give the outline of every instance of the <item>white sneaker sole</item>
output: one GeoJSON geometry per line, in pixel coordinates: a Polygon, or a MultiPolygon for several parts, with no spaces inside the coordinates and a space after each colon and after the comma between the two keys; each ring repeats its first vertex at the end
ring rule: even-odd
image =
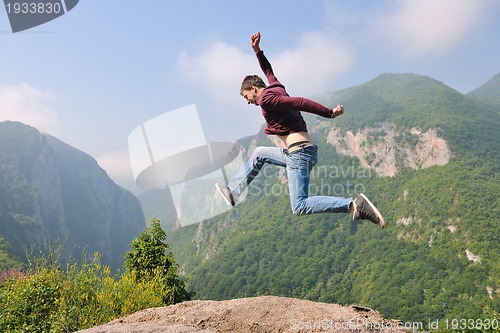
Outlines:
{"type": "Polygon", "coordinates": [[[369,205],[374,211],[380,222],[378,224],[381,228],[385,228],[386,226],[385,220],[384,219],[382,215],[373,203],[362,193],[359,195],[364,198],[369,205]]]}
{"type": "Polygon", "coordinates": [[[227,199],[223,191],[222,190],[221,185],[217,183],[216,182],[215,186],[217,190],[227,204],[233,207],[234,207],[234,206],[228,198],[227,199]]]}

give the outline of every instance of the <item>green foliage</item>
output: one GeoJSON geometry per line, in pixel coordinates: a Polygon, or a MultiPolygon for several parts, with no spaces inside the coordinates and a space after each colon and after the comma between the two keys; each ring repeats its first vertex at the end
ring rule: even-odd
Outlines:
{"type": "Polygon", "coordinates": [[[490,80],[484,84],[480,87],[468,93],[467,96],[473,98],[479,102],[491,105],[500,115],[500,73],[498,73],[490,80]]]}
{"type": "MultiPolygon", "coordinates": [[[[322,161],[332,161],[356,171],[343,174],[321,174],[311,180],[313,184],[326,180],[331,183],[344,184],[348,181],[361,184],[364,192],[377,204],[389,224],[387,230],[382,230],[367,222],[361,224],[356,234],[351,232],[349,216],[342,214],[324,214],[296,217],[291,214],[287,193],[249,196],[243,204],[237,206],[228,214],[196,226],[181,228],[168,237],[175,255],[185,264],[184,269],[192,276],[190,283],[201,299],[226,299],[264,295],[277,295],[333,303],[366,305],[378,310],[386,317],[409,321],[423,321],[451,318],[492,318],[486,307],[498,312],[500,305],[498,297],[489,298],[487,288],[498,289],[500,285],[500,274],[498,238],[500,227],[497,222],[500,211],[496,199],[500,194],[498,166],[490,163],[473,159],[456,160],[444,166],[437,166],[419,171],[406,170],[394,178],[380,178],[369,172],[363,175],[351,159],[333,158],[323,149],[322,161]],[[481,262],[473,263],[467,259],[466,249],[481,256],[481,262]],[[413,221],[407,226],[398,221],[411,216],[413,221]]],[[[261,182],[257,187],[262,188],[266,185],[261,182]]]]}
{"type": "Polygon", "coordinates": [[[5,271],[11,268],[15,267],[19,267],[21,264],[20,260],[16,256],[12,255],[11,247],[1,236],[0,238],[0,272],[5,271]]]}
{"type": "Polygon", "coordinates": [[[143,309],[167,305],[189,299],[193,294],[185,290],[185,282],[180,280],[177,274],[177,264],[172,254],[165,252],[168,247],[163,241],[166,235],[159,226],[159,221],[152,220],[149,228],[144,232],[131,244],[133,251],[128,252],[127,271],[120,276],[112,274],[109,267],[101,264],[100,256],[96,253],[90,261],[84,253],[82,261],[61,265],[61,249],[53,250],[47,255],[40,254],[32,259],[28,270],[9,270],[0,275],[0,332],[62,332],[72,332],[98,325],[143,309]]]}
{"type": "Polygon", "coordinates": [[[0,332],[70,332],[94,326],[145,308],[159,306],[163,304],[160,294],[163,287],[161,275],[157,274],[147,281],[137,281],[129,274],[124,274],[120,277],[111,275],[109,267],[102,265],[97,253],[92,260],[69,264],[62,268],[50,257],[41,256],[36,258],[30,269],[0,283],[0,332]]]}
{"type": "Polygon", "coordinates": [[[178,269],[178,265],[171,252],[167,252],[168,248],[168,244],[164,242],[166,238],[166,233],[162,230],[159,219],[151,219],[150,224],[145,231],[141,232],[138,237],[133,240],[131,244],[132,250],[127,252],[125,256],[125,267],[128,273],[132,275],[136,281],[148,281],[160,276],[163,282],[164,286],[161,293],[164,306],[192,299],[193,294],[186,290],[185,282],[179,278],[178,269]]]}

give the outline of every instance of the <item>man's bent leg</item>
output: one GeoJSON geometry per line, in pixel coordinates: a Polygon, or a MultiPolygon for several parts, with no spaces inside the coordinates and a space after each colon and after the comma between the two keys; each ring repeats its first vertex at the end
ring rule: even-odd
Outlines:
{"type": "Polygon", "coordinates": [[[275,147],[257,147],[239,172],[229,181],[228,188],[232,193],[236,200],[244,191],[255,178],[264,165],[265,164],[271,164],[284,167],[286,166],[283,149],[275,147]]]}
{"type": "Polygon", "coordinates": [[[287,170],[290,194],[290,199],[292,211],[295,215],[301,215],[327,212],[338,213],[350,213],[349,209],[352,199],[332,196],[317,196],[309,197],[309,190],[310,172],[317,161],[317,153],[315,147],[310,147],[301,152],[288,156],[287,165],[287,170]]]}

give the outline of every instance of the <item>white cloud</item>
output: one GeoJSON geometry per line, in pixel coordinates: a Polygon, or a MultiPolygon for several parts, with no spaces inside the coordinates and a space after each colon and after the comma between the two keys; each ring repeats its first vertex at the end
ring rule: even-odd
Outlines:
{"type": "Polygon", "coordinates": [[[304,96],[335,90],[333,82],[351,68],[352,64],[352,57],[351,52],[347,46],[325,34],[320,32],[310,32],[302,35],[298,40],[297,46],[292,49],[285,50],[270,59],[278,79],[289,88],[298,94],[304,96]]]}
{"type": "Polygon", "coordinates": [[[395,8],[394,13],[382,15],[376,19],[376,23],[379,37],[395,49],[398,54],[405,58],[416,58],[428,55],[445,55],[467,39],[478,25],[483,22],[494,2],[489,0],[396,0],[393,4],[395,8]]]}
{"type": "Polygon", "coordinates": [[[201,84],[202,87],[207,89],[214,95],[213,97],[219,102],[229,102],[241,98],[239,95],[239,88],[244,77],[252,72],[250,69],[256,70],[255,63],[255,57],[250,52],[244,53],[236,47],[221,42],[217,42],[195,56],[190,56],[185,52],[180,53],[178,64],[182,74],[187,80],[201,84]]]}
{"type": "MultiPolygon", "coordinates": [[[[256,58],[250,46],[242,50],[232,45],[219,41],[211,45],[194,55],[184,52],[180,53],[178,60],[178,67],[183,78],[192,83],[214,103],[216,113],[223,115],[212,120],[213,133],[220,139],[239,138],[256,133],[264,122],[259,108],[252,106],[247,106],[245,100],[240,96],[239,91],[243,78],[247,75],[252,74],[263,75],[256,58]]],[[[334,80],[351,68],[352,62],[350,51],[347,47],[330,36],[319,32],[310,32],[300,36],[295,47],[276,51],[269,51],[266,47],[266,40],[264,35],[261,45],[273,67],[277,77],[287,88],[290,95],[307,97],[314,94],[335,90],[334,80]]]]}
{"type": "MultiPolygon", "coordinates": [[[[345,73],[352,65],[351,52],[346,46],[321,32],[311,32],[300,35],[296,47],[275,53],[266,52],[263,40],[261,45],[272,65],[276,75],[281,82],[303,96],[320,93],[326,90],[333,90],[332,83],[337,77],[345,73]]],[[[232,101],[236,98],[241,99],[238,93],[243,77],[249,74],[263,75],[256,59],[250,47],[244,52],[235,47],[219,41],[195,56],[189,56],[185,51],[179,55],[179,66],[183,75],[187,79],[201,84],[212,92],[214,98],[219,101],[232,101]]]]}
{"type": "Polygon", "coordinates": [[[57,114],[50,104],[54,102],[56,98],[54,93],[49,90],[42,90],[27,84],[21,84],[16,86],[0,86],[0,121],[10,120],[15,121],[19,121],[34,127],[41,131],[48,132],[54,132],[57,128],[59,124],[59,120],[57,114]]]}

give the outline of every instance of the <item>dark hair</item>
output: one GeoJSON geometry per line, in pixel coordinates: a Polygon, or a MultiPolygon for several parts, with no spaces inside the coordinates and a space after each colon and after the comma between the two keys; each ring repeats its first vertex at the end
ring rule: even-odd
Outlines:
{"type": "Polygon", "coordinates": [[[266,88],[266,85],[264,81],[259,76],[255,75],[249,75],[244,78],[244,79],[241,86],[240,93],[240,95],[243,91],[248,90],[253,86],[257,87],[258,88],[266,88]]]}

